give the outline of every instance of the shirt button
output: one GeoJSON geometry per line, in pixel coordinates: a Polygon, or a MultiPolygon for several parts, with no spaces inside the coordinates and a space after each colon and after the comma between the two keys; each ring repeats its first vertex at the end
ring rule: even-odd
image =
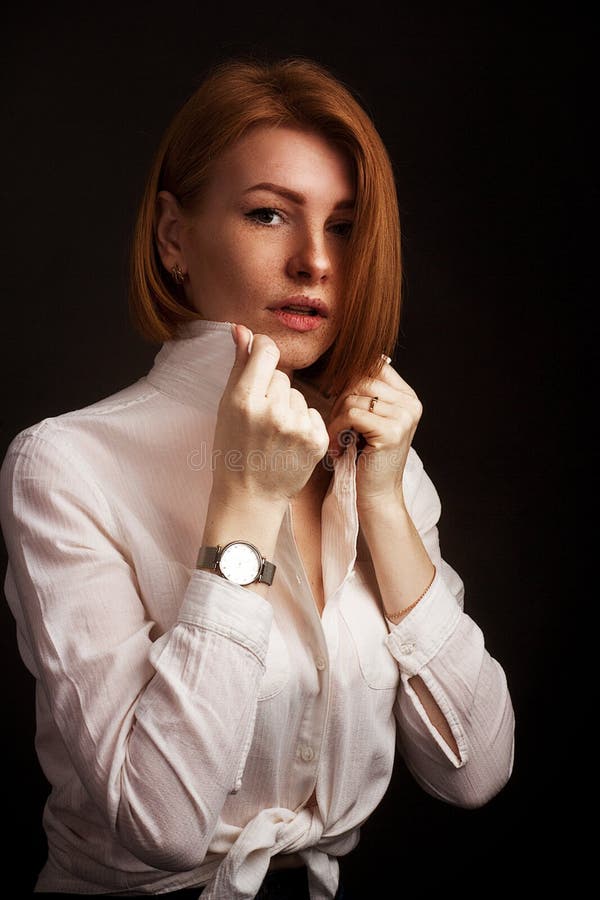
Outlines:
{"type": "Polygon", "coordinates": [[[302,583],[302,579],[301,575],[297,574],[296,575],[296,579],[299,584],[302,583]]]}
{"type": "Polygon", "coordinates": [[[301,749],[301,757],[303,761],[307,762],[311,761],[314,757],[314,752],[312,748],[308,746],[303,746],[301,749]]]}
{"type": "Polygon", "coordinates": [[[318,656],[315,660],[315,662],[316,668],[320,671],[324,670],[326,667],[326,662],[324,658],[320,656],[318,656]]]}
{"type": "Polygon", "coordinates": [[[412,641],[408,641],[400,644],[400,651],[404,654],[408,655],[412,654],[415,649],[415,643],[412,641]]]}

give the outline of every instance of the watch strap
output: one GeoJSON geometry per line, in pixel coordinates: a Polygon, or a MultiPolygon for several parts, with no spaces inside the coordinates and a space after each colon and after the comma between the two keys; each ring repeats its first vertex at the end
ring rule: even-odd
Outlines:
{"type": "Polygon", "coordinates": [[[275,565],[262,557],[262,567],[257,580],[270,586],[273,581],[276,569],[275,565]]]}
{"type": "MultiPolygon", "coordinates": [[[[223,547],[218,546],[202,546],[199,551],[196,564],[196,568],[207,568],[219,574],[218,564],[223,547]]],[[[261,561],[261,567],[258,576],[255,581],[260,583],[264,583],[270,586],[273,581],[276,569],[275,565],[269,561],[255,548],[259,554],[261,561]]]]}
{"type": "Polygon", "coordinates": [[[212,570],[216,570],[221,548],[218,546],[202,546],[199,551],[196,564],[196,568],[207,568],[212,570]]]}

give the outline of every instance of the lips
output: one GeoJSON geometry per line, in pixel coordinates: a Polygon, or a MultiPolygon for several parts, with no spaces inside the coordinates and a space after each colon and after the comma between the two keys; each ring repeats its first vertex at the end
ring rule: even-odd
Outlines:
{"type": "Polygon", "coordinates": [[[280,308],[285,312],[289,312],[295,314],[314,316],[319,315],[316,309],[303,306],[287,305],[280,308]]]}
{"type": "Polygon", "coordinates": [[[319,298],[313,298],[302,295],[298,295],[286,298],[271,305],[269,309],[273,311],[284,311],[293,315],[328,318],[328,309],[326,304],[319,298]]]}

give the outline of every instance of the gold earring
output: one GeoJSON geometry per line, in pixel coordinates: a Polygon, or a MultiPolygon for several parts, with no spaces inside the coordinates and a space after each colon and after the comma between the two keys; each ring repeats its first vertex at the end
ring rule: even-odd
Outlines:
{"type": "Polygon", "coordinates": [[[172,267],[170,271],[173,278],[176,284],[181,285],[185,278],[185,274],[180,267],[178,263],[175,263],[172,267]]]}

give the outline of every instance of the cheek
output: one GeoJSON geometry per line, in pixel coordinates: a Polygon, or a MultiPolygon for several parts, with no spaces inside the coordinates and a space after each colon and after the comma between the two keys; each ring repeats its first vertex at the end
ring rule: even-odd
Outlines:
{"type": "Polygon", "coordinates": [[[337,275],[342,276],[344,273],[346,265],[347,245],[341,241],[336,241],[330,251],[330,257],[337,275]]]}
{"type": "Polygon", "coordinates": [[[243,286],[247,288],[254,286],[259,289],[278,269],[278,263],[280,256],[280,249],[271,242],[258,239],[254,233],[248,233],[244,228],[225,235],[217,235],[204,245],[200,265],[206,274],[224,284],[243,286]]]}

